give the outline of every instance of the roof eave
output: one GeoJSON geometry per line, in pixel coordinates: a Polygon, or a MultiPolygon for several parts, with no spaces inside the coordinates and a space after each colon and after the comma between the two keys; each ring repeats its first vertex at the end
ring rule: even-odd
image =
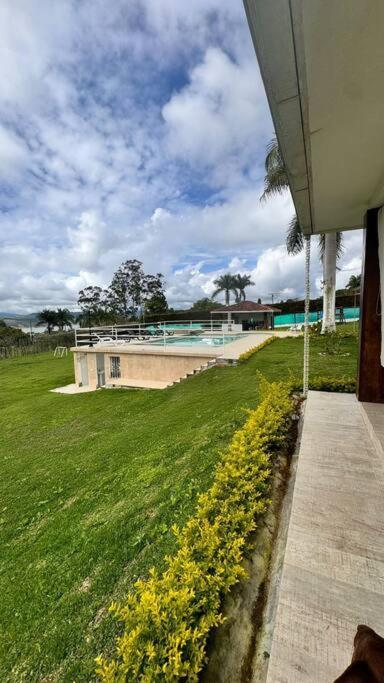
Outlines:
{"type": "Polygon", "coordinates": [[[281,310],[276,308],[265,308],[267,309],[259,310],[253,310],[245,309],[247,310],[220,309],[212,311],[210,312],[212,313],[222,314],[233,313],[249,314],[260,313],[277,313],[281,312],[281,310]]]}
{"type": "Polygon", "coordinates": [[[243,0],[251,34],[267,96],[281,153],[286,166],[292,197],[299,222],[304,234],[313,234],[313,226],[311,203],[311,193],[309,149],[306,143],[306,135],[308,118],[305,106],[306,98],[302,96],[305,84],[297,53],[297,44],[301,39],[296,27],[301,25],[300,0],[292,3],[288,0],[243,0]]]}

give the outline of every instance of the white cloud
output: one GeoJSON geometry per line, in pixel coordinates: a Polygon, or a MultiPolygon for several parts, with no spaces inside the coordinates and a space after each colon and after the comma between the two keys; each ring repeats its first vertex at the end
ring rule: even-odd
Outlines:
{"type": "Polygon", "coordinates": [[[23,142],[13,131],[6,128],[0,124],[0,177],[3,182],[8,182],[15,179],[17,175],[27,161],[28,157],[26,148],[23,142]]]}
{"type": "MultiPolygon", "coordinates": [[[[288,194],[262,205],[259,200],[262,189],[264,149],[272,128],[243,9],[231,0],[194,0],[185,4],[177,0],[117,0],[111,4],[100,0],[54,3],[49,0],[2,0],[0,10],[0,309],[26,312],[43,306],[76,305],[77,291],[88,284],[107,286],[116,267],[127,258],[140,258],[149,272],[163,271],[167,278],[170,303],[180,304],[212,293],[214,278],[225,270],[251,272],[256,282],[252,297],[287,287],[298,295],[302,290],[302,261],[287,258],[283,245],[285,229],[293,210],[288,194]]],[[[358,238],[347,236],[343,268],[357,266],[361,247],[358,238]]]]}
{"type": "Polygon", "coordinates": [[[106,224],[100,220],[95,212],[90,211],[81,213],[80,220],[76,228],[68,228],[67,232],[69,245],[70,256],[73,260],[73,266],[77,265],[81,268],[96,272],[100,267],[100,262],[108,248],[111,238],[108,232],[106,224]]]}
{"type": "Polygon", "coordinates": [[[253,138],[258,139],[263,138],[270,129],[270,120],[266,115],[265,98],[262,87],[254,62],[250,60],[241,65],[234,62],[219,48],[209,48],[206,53],[202,62],[193,68],[190,74],[190,82],[179,92],[174,94],[170,100],[163,108],[163,116],[168,127],[168,143],[172,153],[187,162],[200,167],[213,167],[214,177],[220,185],[230,173],[238,172],[248,164],[253,162],[254,146],[250,142],[253,138]]]}

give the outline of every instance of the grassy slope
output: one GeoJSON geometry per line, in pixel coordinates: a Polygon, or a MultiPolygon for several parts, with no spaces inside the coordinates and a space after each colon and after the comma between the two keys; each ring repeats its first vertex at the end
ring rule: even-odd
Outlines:
{"type": "MultiPolygon", "coordinates": [[[[278,340],[238,368],[216,368],[163,392],[115,390],[72,396],[51,394],[47,389],[72,382],[72,360],[44,355],[0,362],[0,459],[2,475],[0,485],[0,593],[2,597],[0,624],[0,681],[75,680],[88,680],[93,670],[93,656],[110,645],[116,626],[110,618],[104,619],[105,609],[113,598],[121,596],[138,576],[144,576],[152,564],[160,565],[163,555],[173,549],[173,539],[169,529],[172,522],[182,523],[193,510],[197,493],[209,486],[220,447],[225,446],[236,427],[244,421],[243,409],[257,403],[256,368],[272,379],[302,372],[302,340],[278,340]]],[[[312,344],[312,373],[332,376],[355,375],[356,342],[344,339],[343,350],[351,355],[328,359],[318,355],[322,340],[312,344]]]]}

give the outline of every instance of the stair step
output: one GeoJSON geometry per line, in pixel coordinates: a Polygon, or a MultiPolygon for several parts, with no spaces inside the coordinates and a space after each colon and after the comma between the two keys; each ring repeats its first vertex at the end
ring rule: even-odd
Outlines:
{"type": "Polygon", "coordinates": [[[176,379],[168,385],[169,387],[180,383],[188,378],[199,374],[212,367],[216,364],[217,360],[213,359],[203,363],[200,367],[187,372],[186,374],[176,379]]]}

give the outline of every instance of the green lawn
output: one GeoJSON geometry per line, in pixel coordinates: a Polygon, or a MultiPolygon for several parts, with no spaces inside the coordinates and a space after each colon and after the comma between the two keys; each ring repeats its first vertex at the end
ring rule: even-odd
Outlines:
{"type": "MultiPolygon", "coordinates": [[[[197,493],[209,487],[219,452],[228,442],[233,432],[245,419],[243,409],[257,405],[257,368],[271,379],[302,373],[302,338],[276,341],[239,367],[214,368],[165,391],[112,390],[74,396],[51,394],[48,389],[72,382],[72,359],[54,359],[50,354],[0,361],[0,456],[1,466],[0,495],[0,585],[1,605],[0,628],[0,681],[83,681],[92,678],[94,655],[111,647],[117,626],[105,612],[112,599],[121,597],[139,576],[145,576],[152,564],[160,566],[164,555],[173,549],[173,537],[169,530],[172,523],[181,523],[193,512],[197,493]]],[[[337,377],[355,374],[356,342],[350,338],[342,341],[343,356],[319,356],[323,340],[311,343],[311,373],[337,377]]]]}

